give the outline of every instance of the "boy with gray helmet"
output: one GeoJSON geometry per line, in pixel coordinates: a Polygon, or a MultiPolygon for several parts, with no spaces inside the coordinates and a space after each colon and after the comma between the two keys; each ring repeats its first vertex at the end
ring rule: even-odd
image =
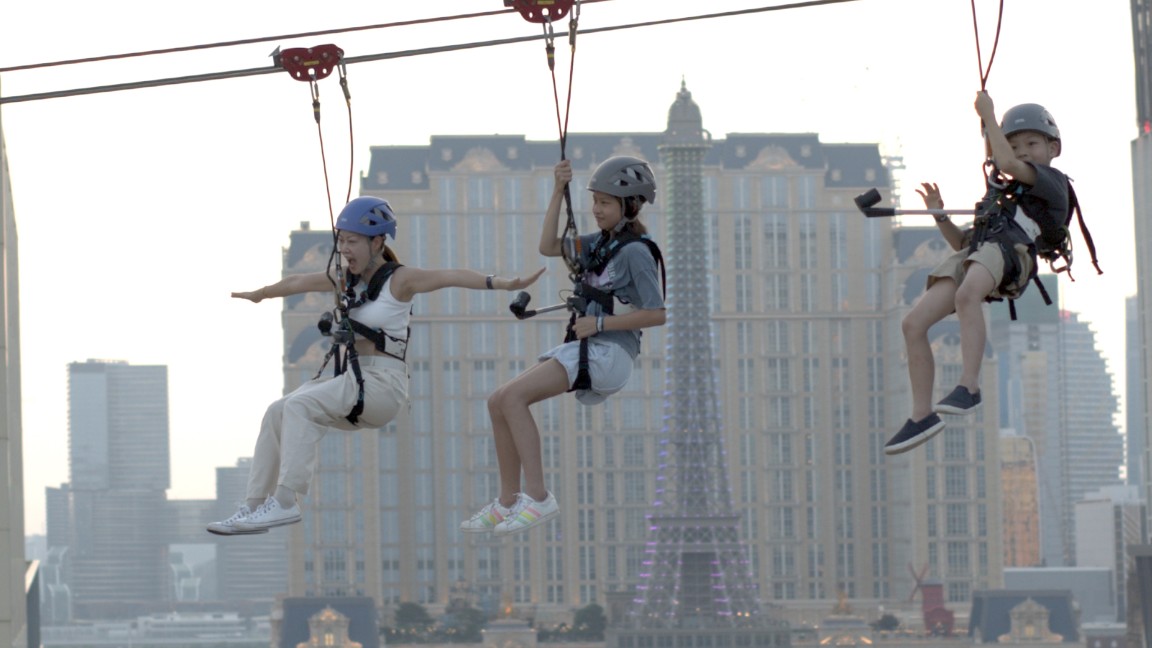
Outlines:
{"type": "MultiPolygon", "coordinates": [[[[1041,245],[1064,225],[1069,213],[1069,178],[1050,164],[1061,152],[1060,133],[1050,113],[1039,104],[1022,104],[1007,111],[1001,124],[996,121],[993,100],[982,90],[975,99],[975,108],[982,121],[995,167],[1009,181],[1001,184],[990,177],[989,187],[972,227],[962,230],[945,215],[935,216],[938,229],[955,252],[930,273],[925,292],[902,321],[913,401],[912,415],[885,446],[885,454],[894,455],[913,449],[939,433],[946,426],[938,414],[966,415],[980,410],[979,372],[986,343],[983,301],[1018,298],[1036,274],[1037,244],[1041,245]],[[935,369],[928,329],[954,311],[959,319],[962,365],[959,383],[947,397],[931,406],[935,369]]],[[[923,183],[918,192],[929,209],[944,209],[941,195],[935,183],[923,183]]]]}
{"type": "Polygon", "coordinates": [[[503,535],[522,531],[559,515],[558,503],[545,485],[539,432],[528,406],[572,390],[583,405],[595,405],[625,387],[640,349],[641,329],[665,323],[663,292],[654,246],[629,244],[646,238],[644,225],[637,219],[643,205],[655,201],[655,178],[648,164],[639,158],[620,156],[605,160],[594,172],[587,188],[593,195],[592,212],[600,231],[568,241],[557,234],[564,189],[573,177],[571,162],[562,160],[554,169],[555,187],[544,221],[539,249],[544,256],[557,257],[567,253],[584,272],[578,279],[580,293],[588,297],[586,312],[572,319],[569,340],[539,356],[540,362],[496,390],[488,400],[500,476],[500,494],[459,526],[463,532],[503,535]],[[599,301],[589,295],[607,296],[599,301]]]}

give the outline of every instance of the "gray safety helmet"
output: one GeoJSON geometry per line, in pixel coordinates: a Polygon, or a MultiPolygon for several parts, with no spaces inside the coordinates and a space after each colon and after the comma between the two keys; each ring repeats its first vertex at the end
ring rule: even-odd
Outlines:
{"type": "Polygon", "coordinates": [[[587,189],[591,191],[599,191],[623,199],[637,197],[648,203],[653,203],[656,195],[656,188],[654,175],[648,163],[641,159],[629,156],[615,156],[604,161],[595,170],[589,181],[587,189]]]}
{"type": "Polygon", "coordinates": [[[1001,125],[1004,135],[1009,136],[1015,133],[1025,131],[1035,131],[1057,141],[1061,140],[1059,129],[1052,115],[1042,105],[1031,103],[1016,105],[1004,113],[1001,125]]]}

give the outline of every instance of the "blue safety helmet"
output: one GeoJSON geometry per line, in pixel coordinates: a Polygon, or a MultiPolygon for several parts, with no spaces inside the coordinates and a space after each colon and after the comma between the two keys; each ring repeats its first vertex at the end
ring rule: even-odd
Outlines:
{"type": "Polygon", "coordinates": [[[397,227],[395,217],[388,202],[380,198],[371,196],[361,196],[350,201],[341,211],[334,226],[337,230],[351,232],[371,237],[382,236],[390,236],[395,241],[397,227]]]}

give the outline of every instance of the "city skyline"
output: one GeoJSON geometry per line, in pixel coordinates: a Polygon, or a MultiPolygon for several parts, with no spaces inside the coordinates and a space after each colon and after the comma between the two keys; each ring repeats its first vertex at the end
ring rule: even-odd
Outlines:
{"type": "MultiPolygon", "coordinates": [[[[280,392],[276,309],[228,302],[227,293],[273,281],[286,231],[302,220],[325,222],[314,132],[304,86],[272,78],[249,85],[235,82],[3,106],[24,266],[22,298],[24,318],[51,310],[43,284],[68,285],[76,278],[73,264],[44,260],[87,256],[88,249],[72,247],[71,239],[109,251],[89,272],[109,290],[74,291],[78,309],[122,311],[127,318],[90,322],[91,334],[48,344],[43,327],[24,326],[24,345],[37,351],[35,365],[25,362],[25,449],[28,532],[42,531],[43,488],[65,482],[66,459],[50,450],[64,439],[62,376],[67,363],[95,356],[170,365],[173,408],[173,497],[211,497],[211,469],[245,455],[263,406],[280,392]],[[60,219],[50,215],[63,159],[73,187],[99,216],[82,220],[64,215],[70,237],[59,237],[60,219]],[[203,340],[195,345],[175,341],[176,317],[196,327],[203,340]],[[298,160],[302,181],[286,186],[280,161],[298,160]],[[193,249],[211,251],[212,263],[187,264],[193,249]],[[101,180],[108,168],[123,169],[121,183],[101,180]],[[199,151],[235,151],[205,164],[199,151]],[[267,102],[241,101],[257,86],[267,102]],[[161,206],[170,219],[142,218],[161,206]],[[134,275],[131,287],[108,278],[134,275]],[[183,119],[174,104],[193,110],[183,119]]],[[[979,194],[975,169],[982,152],[970,102],[976,83],[971,29],[924,34],[912,4],[904,1],[880,13],[861,6],[786,12],[754,18],[591,37],[580,41],[571,125],[574,132],[653,130],[662,121],[669,89],[685,76],[717,132],[821,132],[830,140],[875,141],[903,153],[905,200],[919,179],[939,179],[950,204],[964,204],[979,194]],[[616,53],[644,44],[653,52],[626,110],[596,107],[616,53]],[[782,51],[808,51],[813,43],[823,45],[799,66],[765,66],[765,77],[733,85],[710,73],[737,60],[766,60],[782,51]],[[875,38],[896,29],[907,49],[950,52],[945,59],[916,61],[882,50],[875,38]],[[934,86],[931,120],[915,99],[919,80],[936,74],[958,81],[934,86]],[[704,39],[691,60],[671,46],[686,39],[704,39]],[[860,33],[866,18],[877,22],[877,33],[860,33]],[[848,98],[854,114],[839,113],[848,98]],[[852,50],[851,63],[835,55],[852,50]]],[[[1067,292],[1067,305],[1089,317],[1115,375],[1123,368],[1122,337],[1111,327],[1123,322],[1121,296],[1130,293],[1128,142],[1137,134],[1131,98],[1131,48],[1127,8],[1067,8],[1037,15],[1009,6],[990,89],[1001,110],[1013,101],[1039,100],[1051,105],[1069,139],[1060,163],[1075,179],[1108,274],[1101,280],[1082,270],[1067,292]],[[1052,84],[1022,78],[1032,60],[1019,25],[1060,33],[1083,29],[1109,73],[1078,79],[1084,97],[1115,96],[1115,102],[1087,102],[1053,93],[1052,84]]],[[[415,60],[392,66],[350,67],[357,128],[357,159],[367,145],[424,143],[435,133],[525,132],[542,140],[555,136],[550,90],[539,42],[513,48],[415,60]],[[472,62],[513,74],[520,83],[500,88],[502,95],[451,113],[447,129],[421,115],[425,101],[451,105],[461,97],[488,97],[494,83],[457,77],[472,62]],[[461,86],[445,95],[419,80],[450,75],[461,86]],[[394,102],[381,92],[420,86],[414,101],[394,102]],[[510,103],[526,109],[510,112],[499,107],[510,103]]],[[[99,54],[107,42],[146,47],[139,34],[124,33],[98,43],[82,33],[53,40],[51,49],[31,39],[45,19],[36,7],[22,6],[0,28],[0,63],[99,54]]],[[[84,83],[85,78],[66,69],[50,74],[11,73],[4,76],[3,95],[84,83]]],[[[322,87],[330,169],[341,169],[339,135],[345,122],[332,83],[322,87]]],[[[590,26],[641,19],[648,13],[624,2],[586,6],[582,22],[590,26]]],[[[265,15],[236,17],[233,36],[300,31],[300,25],[265,15]]],[[[151,36],[166,45],[212,34],[208,25],[189,18],[181,27],[157,25],[151,36]]],[[[392,32],[396,46],[476,37],[476,31],[444,26],[437,34],[392,32]]],[[[170,75],[162,62],[141,67],[113,64],[100,67],[129,77],[170,75]]],[[[523,20],[485,22],[495,36],[535,33],[523,20]]],[[[339,43],[360,53],[382,49],[377,39],[339,36],[339,43]]],[[[235,67],[239,59],[229,54],[182,66],[235,67]]],[[[696,2],[661,3],[669,15],[698,11],[696,2]]],[[[940,24],[965,24],[968,8],[957,4],[940,24]]],[[[379,22],[379,16],[354,11],[337,23],[379,22]]],[[[473,9],[463,2],[443,4],[443,12],[473,9]]],[[[333,195],[343,197],[343,181],[334,170],[333,195]]],[[[986,44],[993,25],[981,26],[986,44]]],[[[981,7],[985,19],[995,7],[981,7]]]]}

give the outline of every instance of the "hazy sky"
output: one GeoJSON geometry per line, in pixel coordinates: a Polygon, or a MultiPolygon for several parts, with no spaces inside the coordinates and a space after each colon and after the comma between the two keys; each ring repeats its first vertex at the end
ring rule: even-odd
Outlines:
{"type": "MultiPolygon", "coordinates": [[[[169,366],[173,498],[214,497],[214,468],[250,454],[264,407],[282,393],[280,301],[256,305],[229,299],[229,291],[254,289],[278,278],[288,234],[304,220],[327,228],[328,210],[308,85],[280,74],[4,105],[0,113],[8,148],[20,244],[23,417],[27,532],[44,531],[44,488],[67,482],[67,363],[95,357],[169,366]]],[[[969,0],[859,0],[847,3],[589,35],[579,39],[569,128],[573,132],[658,132],[684,77],[715,139],[735,132],[816,132],[824,142],[879,142],[885,152],[904,155],[905,207],[921,206],[912,189],[921,180],[937,181],[949,207],[970,207],[981,195],[983,145],[972,103],[980,77],[969,0]]],[[[1019,102],[1042,102],[1055,115],[1064,136],[1064,153],[1055,164],[1073,177],[1107,274],[1096,278],[1083,251],[1078,257],[1076,284],[1061,277],[1063,305],[1093,324],[1122,394],[1124,298],[1135,291],[1129,142],[1137,135],[1129,3],[1006,0],[1001,41],[987,86],[1000,112],[1019,102]]],[[[0,67],[63,59],[499,9],[501,1],[343,2],[335,6],[289,1],[161,3],[138,0],[8,2],[0,12],[0,67]]],[[[352,155],[357,177],[368,165],[370,145],[426,145],[432,134],[521,134],[537,140],[557,139],[556,119],[542,42],[349,65],[355,139],[352,155]]],[[[512,14],[489,18],[353,33],[0,75],[0,96],[261,67],[273,49],[335,43],[350,57],[539,33],[540,27],[512,14]]],[[[614,0],[583,6],[580,26],[588,28],[778,4],[764,0],[614,0]]],[[[348,120],[335,76],[320,82],[325,145],[336,210],[343,204],[349,166],[348,120]]],[[[990,54],[998,0],[976,0],[984,59],[990,54]]],[[[558,73],[565,79],[569,54],[563,36],[558,41],[558,73]]]]}

